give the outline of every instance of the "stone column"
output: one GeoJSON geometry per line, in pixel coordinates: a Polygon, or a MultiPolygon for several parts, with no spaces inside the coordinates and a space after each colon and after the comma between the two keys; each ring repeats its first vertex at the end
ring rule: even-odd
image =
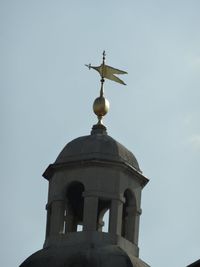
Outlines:
{"type": "Polygon", "coordinates": [[[46,208],[47,214],[46,219],[47,217],[46,222],[46,235],[45,239],[47,239],[49,236],[50,232],[50,228],[51,214],[51,205],[48,205],[47,203],[46,208]]]}
{"type": "Polygon", "coordinates": [[[84,196],[84,205],[83,222],[83,231],[96,231],[97,229],[97,221],[98,203],[98,197],[96,196],[87,196],[85,193],[84,196]]]}
{"type": "Polygon", "coordinates": [[[121,235],[122,220],[122,216],[123,204],[122,200],[118,199],[113,199],[111,203],[110,217],[109,226],[109,233],[119,235],[121,235]]]}
{"type": "Polygon", "coordinates": [[[132,242],[133,242],[135,230],[135,213],[136,211],[135,206],[128,206],[126,209],[126,215],[127,213],[125,220],[125,238],[132,242]]]}
{"type": "Polygon", "coordinates": [[[127,215],[127,219],[126,238],[132,242],[137,245],[138,244],[139,226],[139,219],[141,212],[141,210],[137,211],[136,207],[134,206],[130,206],[126,208],[127,215]]]}
{"type": "Polygon", "coordinates": [[[50,235],[57,235],[63,233],[64,221],[64,205],[62,200],[53,200],[51,204],[51,214],[50,231],[50,235]]]}
{"type": "Polygon", "coordinates": [[[139,230],[139,226],[140,216],[142,212],[141,209],[135,211],[135,216],[134,229],[133,240],[132,240],[134,244],[138,245],[139,230]]]}
{"type": "Polygon", "coordinates": [[[97,224],[97,231],[102,232],[102,230],[105,224],[102,218],[99,218],[97,224]]]}

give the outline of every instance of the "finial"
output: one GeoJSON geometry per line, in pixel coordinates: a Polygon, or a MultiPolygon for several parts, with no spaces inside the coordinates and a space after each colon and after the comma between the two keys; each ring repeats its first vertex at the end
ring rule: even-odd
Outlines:
{"type": "Polygon", "coordinates": [[[103,54],[103,64],[105,64],[105,58],[106,54],[104,49],[102,56],[103,54]]]}
{"type": "Polygon", "coordinates": [[[90,70],[91,68],[99,72],[99,73],[101,77],[100,83],[101,82],[100,92],[100,96],[94,100],[93,109],[94,112],[97,116],[98,117],[98,121],[97,126],[99,125],[99,126],[103,125],[102,120],[103,118],[107,113],[109,109],[109,104],[108,100],[104,97],[104,86],[105,78],[111,80],[112,80],[121,84],[126,85],[123,81],[113,74],[127,74],[127,72],[117,69],[116,69],[105,64],[106,54],[104,50],[103,53],[103,58],[102,63],[101,65],[97,67],[93,66],[90,65],[92,64],[86,65],[90,70]]]}

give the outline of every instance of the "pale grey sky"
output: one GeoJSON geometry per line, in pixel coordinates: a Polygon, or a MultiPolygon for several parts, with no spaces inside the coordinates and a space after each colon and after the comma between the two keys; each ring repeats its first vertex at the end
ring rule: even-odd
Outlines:
{"type": "Polygon", "coordinates": [[[96,119],[92,111],[93,101],[99,92],[99,77],[95,72],[84,67],[84,63],[100,64],[102,51],[106,49],[108,65],[128,71],[128,75],[123,77],[127,84],[126,88],[109,80],[105,83],[106,96],[110,102],[111,108],[104,121],[111,136],[123,144],[135,154],[145,175],[150,178],[150,182],[143,191],[142,200],[143,213],[141,217],[140,234],[140,256],[153,267],[184,266],[200,258],[200,215],[199,210],[200,196],[199,192],[200,182],[199,158],[200,154],[200,126],[199,122],[200,76],[200,0],[170,0],[166,1],[150,0],[139,1],[131,0],[124,1],[38,0],[0,0],[0,41],[1,129],[0,133],[1,151],[1,209],[0,232],[1,240],[0,265],[6,267],[17,267],[25,258],[42,247],[44,241],[46,217],[45,208],[48,186],[47,181],[42,178],[42,174],[48,165],[53,162],[65,144],[76,137],[89,134],[90,130],[96,119]]]}

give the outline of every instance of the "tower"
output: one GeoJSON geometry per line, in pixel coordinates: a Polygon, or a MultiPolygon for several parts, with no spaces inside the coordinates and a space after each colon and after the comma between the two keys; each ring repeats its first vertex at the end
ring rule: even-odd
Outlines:
{"type": "Polygon", "coordinates": [[[48,203],[46,204],[47,214],[46,236],[43,249],[32,255],[21,264],[20,267],[111,267],[149,267],[139,257],[138,241],[141,196],[142,189],[147,184],[148,180],[142,173],[135,157],[131,152],[122,145],[107,134],[107,130],[102,121],[103,116],[107,113],[109,106],[109,102],[105,99],[103,90],[104,78],[110,79],[114,73],[120,74],[126,73],[105,65],[105,53],[103,59],[103,64],[99,67],[92,67],[100,73],[101,77],[101,85],[100,96],[95,100],[93,108],[98,118],[98,123],[93,127],[90,135],[77,138],[68,143],[61,152],[54,163],[49,165],[43,175],[49,183],[48,203]],[[108,227],[107,231],[104,230],[104,215],[107,213],[108,227]]]}

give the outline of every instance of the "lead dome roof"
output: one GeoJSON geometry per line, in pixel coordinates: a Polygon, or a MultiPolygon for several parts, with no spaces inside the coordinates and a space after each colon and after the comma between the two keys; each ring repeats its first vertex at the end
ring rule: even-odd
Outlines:
{"type": "Polygon", "coordinates": [[[92,160],[92,159],[116,162],[125,163],[132,167],[138,171],[141,172],[139,165],[135,156],[126,148],[124,146],[108,135],[104,133],[95,133],[85,136],[80,137],[73,140],[67,144],[58,156],[55,162],[55,164],[65,163],[80,160],[92,160]]]}
{"type": "Polygon", "coordinates": [[[38,266],[45,267],[151,267],[138,258],[134,256],[129,256],[127,253],[117,246],[111,245],[106,246],[96,247],[91,247],[89,248],[85,246],[80,248],[71,246],[69,247],[51,247],[43,249],[33,254],[24,261],[19,267],[40,267],[38,266]]]}

